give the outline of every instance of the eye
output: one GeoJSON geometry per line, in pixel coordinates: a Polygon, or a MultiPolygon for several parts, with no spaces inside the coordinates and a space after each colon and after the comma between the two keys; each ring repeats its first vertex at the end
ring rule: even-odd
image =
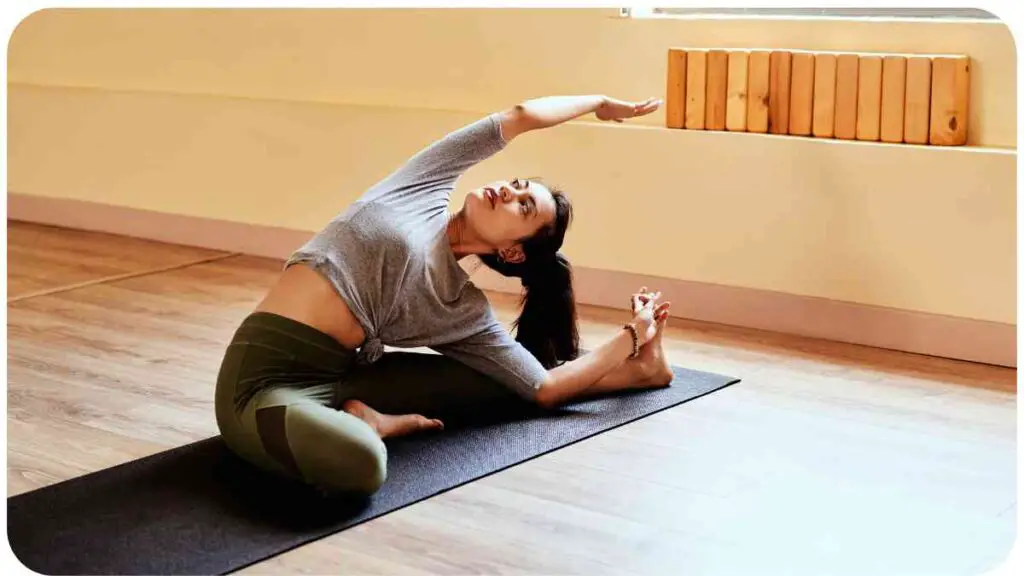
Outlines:
{"type": "Polygon", "coordinates": [[[522,182],[519,178],[516,178],[511,181],[511,184],[514,188],[519,189],[523,187],[523,183],[522,182]]]}

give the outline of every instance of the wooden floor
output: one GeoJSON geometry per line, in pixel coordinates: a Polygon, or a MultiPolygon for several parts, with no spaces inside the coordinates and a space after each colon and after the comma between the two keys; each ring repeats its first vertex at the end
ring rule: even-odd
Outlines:
{"type": "MultiPolygon", "coordinates": [[[[673,320],[665,344],[674,364],[741,377],[743,383],[545,456],[248,568],[243,573],[462,574],[466,573],[911,575],[978,574],[1002,561],[1014,541],[1016,526],[1016,370],[993,367],[726,327],[673,320]]],[[[9,222],[8,275],[8,496],[218,434],[213,414],[213,381],[224,345],[280,269],[280,262],[9,222]]],[[[590,346],[615,332],[626,312],[584,308],[583,342],[590,346]]],[[[493,295],[502,319],[512,319],[514,299],[493,295]]]]}

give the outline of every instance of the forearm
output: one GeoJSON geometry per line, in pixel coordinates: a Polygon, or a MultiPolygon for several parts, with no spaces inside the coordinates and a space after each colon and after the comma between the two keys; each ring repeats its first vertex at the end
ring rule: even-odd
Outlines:
{"type": "Polygon", "coordinates": [[[521,114],[526,128],[531,130],[551,127],[597,111],[606,100],[604,95],[583,95],[581,96],[551,96],[526,101],[516,107],[517,114],[521,114]]]}
{"type": "Polygon", "coordinates": [[[563,403],[570,399],[589,394],[598,393],[609,385],[614,385],[624,378],[613,377],[616,371],[633,352],[633,342],[629,331],[621,330],[616,336],[591,352],[550,370],[548,379],[537,394],[537,402],[544,406],[555,406],[563,403]]]}

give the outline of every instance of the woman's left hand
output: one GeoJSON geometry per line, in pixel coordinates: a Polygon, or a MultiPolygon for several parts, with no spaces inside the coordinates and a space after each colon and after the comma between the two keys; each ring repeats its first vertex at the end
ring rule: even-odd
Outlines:
{"type": "MultiPolygon", "coordinates": [[[[632,294],[630,300],[630,309],[632,314],[637,314],[642,307],[652,300],[656,300],[660,298],[661,292],[649,292],[646,286],[641,288],[639,292],[632,294]]],[[[669,302],[659,304],[655,312],[655,320],[659,322],[668,316],[669,302]]]]}
{"type": "Polygon", "coordinates": [[[660,99],[654,98],[650,98],[641,102],[630,102],[619,100],[612,98],[606,98],[596,112],[597,118],[603,121],[613,121],[621,123],[625,119],[648,115],[652,113],[658,109],[662,103],[660,99]]]}
{"type": "Polygon", "coordinates": [[[632,314],[636,314],[655,294],[648,291],[647,287],[645,285],[637,292],[631,295],[630,302],[630,310],[632,314]]]}

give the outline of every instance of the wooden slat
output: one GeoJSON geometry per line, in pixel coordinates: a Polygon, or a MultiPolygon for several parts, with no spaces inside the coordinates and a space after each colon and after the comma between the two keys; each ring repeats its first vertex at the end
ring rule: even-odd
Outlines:
{"type": "Polygon", "coordinates": [[[930,125],[929,143],[933,145],[957,146],[966,144],[968,132],[968,114],[970,91],[970,59],[966,56],[942,56],[933,58],[930,125]]]}
{"type": "Polygon", "coordinates": [[[859,57],[855,54],[842,54],[837,56],[836,79],[835,118],[834,136],[839,139],[852,139],[856,138],[857,118],[857,108],[859,57]]]}
{"type": "Polygon", "coordinates": [[[767,133],[769,125],[770,54],[768,51],[752,51],[749,56],[748,65],[747,114],[747,131],[757,133],[767,133]]]}
{"type": "Polygon", "coordinates": [[[813,118],[812,134],[816,137],[830,138],[834,136],[835,122],[836,74],[837,59],[834,54],[821,53],[816,55],[815,60],[813,118]]]}
{"type": "Polygon", "coordinates": [[[666,102],[666,126],[669,128],[682,129],[685,125],[686,93],[686,73],[687,57],[685,49],[673,48],[668,51],[666,102]]]}
{"type": "Polygon", "coordinates": [[[728,53],[723,50],[710,50],[707,57],[705,127],[709,130],[725,130],[726,124],[726,117],[728,74],[728,53]]]}
{"type": "Polygon", "coordinates": [[[897,55],[887,55],[883,61],[880,130],[880,139],[885,142],[892,143],[901,143],[903,139],[906,78],[907,74],[906,57],[897,55]]]}
{"type": "Polygon", "coordinates": [[[875,141],[879,140],[882,81],[882,57],[875,55],[860,56],[858,74],[858,80],[856,136],[858,140],[869,141],[875,141]]]}
{"type": "Polygon", "coordinates": [[[727,107],[726,118],[726,129],[732,131],[747,131],[747,83],[749,52],[737,50],[729,52],[728,63],[727,107]]]}
{"type": "Polygon", "coordinates": [[[905,90],[904,125],[904,142],[912,144],[927,144],[929,140],[932,62],[930,58],[925,56],[913,56],[907,58],[907,73],[905,90]]]}
{"type": "Polygon", "coordinates": [[[687,77],[685,123],[685,129],[700,130],[705,128],[706,77],[707,59],[707,50],[690,50],[687,54],[687,68],[686,73],[687,77]]]}
{"type": "Polygon", "coordinates": [[[797,52],[792,54],[792,78],[790,96],[789,133],[794,135],[807,136],[811,134],[813,122],[815,55],[807,52],[797,52]]]}
{"type": "Polygon", "coordinates": [[[776,134],[787,134],[789,130],[789,121],[791,78],[791,66],[792,54],[788,51],[772,51],[770,58],[769,103],[769,132],[776,134]]]}

